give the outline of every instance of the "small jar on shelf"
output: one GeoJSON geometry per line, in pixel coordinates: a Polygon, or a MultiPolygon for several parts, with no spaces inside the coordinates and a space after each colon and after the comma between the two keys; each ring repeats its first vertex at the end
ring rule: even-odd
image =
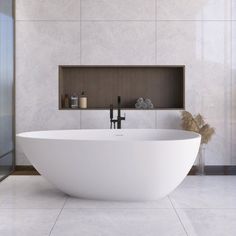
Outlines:
{"type": "Polygon", "coordinates": [[[73,109],[77,109],[79,104],[79,99],[77,94],[75,92],[72,96],[71,94],[70,101],[70,107],[73,109]]]}
{"type": "Polygon", "coordinates": [[[82,91],[79,101],[79,107],[82,109],[86,109],[87,107],[87,99],[86,95],[84,91],[82,91]]]}

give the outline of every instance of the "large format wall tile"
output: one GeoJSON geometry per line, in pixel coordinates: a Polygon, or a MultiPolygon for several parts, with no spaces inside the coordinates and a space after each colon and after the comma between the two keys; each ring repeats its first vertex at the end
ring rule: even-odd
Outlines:
{"type": "Polygon", "coordinates": [[[210,124],[216,129],[216,133],[213,139],[209,144],[207,150],[207,160],[208,164],[218,163],[231,164],[231,106],[232,98],[231,93],[232,89],[231,84],[231,48],[230,44],[231,26],[231,22],[215,21],[203,22],[203,37],[202,41],[203,63],[202,67],[204,83],[201,89],[202,103],[202,113],[210,124]]]}
{"type": "MultiPolygon", "coordinates": [[[[235,20],[232,24],[232,79],[231,83],[232,85],[232,109],[232,131],[231,129],[232,135],[232,164],[236,165],[236,22],[235,20]]],[[[234,6],[235,16],[236,14],[236,1],[234,0],[235,5],[234,6]]]]}
{"type": "Polygon", "coordinates": [[[216,128],[216,134],[208,146],[207,151],[207,164],[231,164],[231,129],[230,125],[231,121],[231,93],[232,89],[230,83],[231,56],[230,49],[230,22],[224,21],[163,21],[157,23],[157,60],[158,64],[186,64],[185,83],[186,109],[195,114],[200,112],[205,117],[210,124],[216,128]]]}
{"type": "Polygon", "coordinates": [[[202,71],[201,67],[202,61],[202,54],[201,45],[202,39],[201,35],[202,27],[201,22],[195,21],[162,21],[157,23],[157,64],[162,65],[185,65],[185,96],[186,109],[190,111],[195,113],[201,109],[201,90],[203,81],[202,76],[202,71]]]}
{"type": "Polygon", "coordinates": [[[205,117],[208,123],[216,129],[216,133],[210,143],[208,144],[206,153],[207,157],[206,163],[210,165],[218,163],[227,165],[231,163],[231,158],[232,154],[231,150],[232,140],[231,135],[232,129],[231,124],[232,100],[231,91],[232,93],[231,78],[231,45],[230,41],[231,27],[231,22],[215,21],[203,22],[203,32],[202,47],[203,57],[202,59],[203,63],[202,68],[204,83],[201,89],[202,105],[202,113],[205,117]]]}
{"type": "Polygon", "coordinates": [[[190,0],[177,0],[179,1],[173,0],[157,0],[157,20],[201,20],[202,16],[202,1],[190,0]]]}
{"type": "MultiPolygon", "coordinates": [[[[199,112],[203,114],[209,123],[216,128],[216,134],[207,149],[207,164],[236,164],[236,71],[236,23],[227,20],[236,19],[236,0],[177,0],[150,0],[140,1],[131,0],[125,1],[109,0],[41,0],[37,1],[27,0],[17,0],[16,5],[16,66],[16,132],[47,129],[69,129],[82,128],[109,128],[109,111],[75,111],[58,111],[58,64],[123,65],[185,65],[185,95],[186,109],[195,114],[199,112]],[[232,50],[231,47],[231,22],[233,26],[232,33],[232,50]],[[232,68],[231,65],[231,50],[232,52],[232,68]],[[80,32],[80,23],[83,27],[80,32]],[[154,22],[155,16],[158,21],[154,22]],[[154,6],[157,2],[156,10],[154,6]],[[83,21],[79,21],[81,16],[83,21]]],[[[126,111],[127,117],[122,127],[129,128],[179,128],[178,111],[126,111]]],[[[17,145],[17,164],[28,164],[24,156],[17,145]]]]}
{"type": "Polygon", "coordinates": [[[122,111],[122,116],[125,112],[126,119],[127,120],[123,121],[122,126],[124,128],[137,129],[135,128],[144,129],[155,128],[155,120],[156,116],[155,111],[151,111],[143,110],[145,111],[140,110],[136,111],[137,110],[125,110],[127,111],[122,111]]]}
{"type": "Polygon", "coordinates": [[[194,0],[157,0],[157,19],[160,20],[231,20],[231,0],[194,0]]]}
{"type": "Polygon", "coordinates": [[[80,64],[79,35],[79,23],[73,22],[17,22],[16,25],[16,85],[16,132],[51,129],[68,129],[80,127],[80,113],[71,111],[58,111],[58,65],[63,64],[80,64]]]}
{"type": "Polygon", "coordinates": [[[83,111],[82,109],[81,114],[81,128],[84,129],[106,129],[110,128],[110,118],[109,111],[107,110],[91,110],[83,111]]]}
{"type": "Polygon", "coordinates": [[[155,0],[144,0],[146,1],[140,0],[81,0],[81,14],[82,20],[155,20],[155,0]]]}
{"type": "Polygon", "coordinates": [[[81,64],[106,64],[108,65],[113,64],[141,64],[139,65],[154,64],[155,62],[155,22],[115,22],[82,22],[82,52],[81,64]]]}
{"type": "Polygon", "coordinates": [[[156,111],[156,128],[161,129],[180,129],[181,127],[181,115],[180,110],[172,110],[174,111],[169,110],[165,110],[161,111],[160,109],[160,111],[156,111]]]}
{"type": "Polygon", "coordinates": [[[80,0],[17,0],[16,3],[16,20],[80,20],[80,0]]]}
{"type": "Polygon", "coordinates": [[[158,21],[157,24],[157,64],[178,64],[182,65],[199,63],[201,60],[201,40],[202,30],[201,32],[202,24],[200,21],[158,21]]]}
{"type": "Polygon", "coordinates": [[[205,20],[231,20],[231,0],[216,0],[218,1],[212,0],[200,0],[202,1],[198,1],[203,3],[202,10],[202,19],[205,20]]]}
{"type": "Polygon", "coordinates": [[[231,125],[231,115],[232,109],[231,104],[232,100],[231,91],[232,93],[231,78],[231,43],[230,39],[231,31],[231,22],[215,21],[203,22],[202,57],[202,76],[203,80],[202,87],[198,89],[201,91],[202,103],[201,112],[204,116],[209,124],[215,128],[216,132],[213,138],[207,146],[206,154],[207,158],[205,162],[209,165],[220,164],[228,165],[232,162],[231,158],[232,154],[231,148],[232,142],[231,134],[232,130],[231,125]]]}
{"type": "Polygon", "coordinates": [[[231,10],[232,14],[232,20],[236,20],[236,0],[232,0],[232,12],[231,10]]]}
{"type": "MultiPolygon", "coordinates": [[[[121,115],[126,117],[125,121],[122,121],[122,128],[155,128],[155,111],[144,111],[126,110],[122,110],[121,115]]],[[[81,111],[81,128],[90,129],[109,129],[110,127],[110,121],[109,110],[103,110],[101,111],[97,110],[93,110],[91,111],[81,111]]],[[[114,118],[115,118],[117,114],[117,110],[114,110],[114,118]]]]}

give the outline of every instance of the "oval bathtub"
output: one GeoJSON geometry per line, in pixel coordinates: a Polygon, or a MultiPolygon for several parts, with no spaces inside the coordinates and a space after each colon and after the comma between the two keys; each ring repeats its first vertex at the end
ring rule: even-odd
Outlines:
{"type": "Polygon", "coordinates": [[[179,130],[137,129],[135,130],[127,129],[121,130],[69,130],[47,131],[29,132],[18,134],[17,139],[25,154],[36,169],[49,181],[62,191],[72,196],[84,198],[107,200],[155,200],[164,197],[177,187],[186,176],[193,164],[196,158],[200,144],[201,137],[197,133],[179,130]]]}

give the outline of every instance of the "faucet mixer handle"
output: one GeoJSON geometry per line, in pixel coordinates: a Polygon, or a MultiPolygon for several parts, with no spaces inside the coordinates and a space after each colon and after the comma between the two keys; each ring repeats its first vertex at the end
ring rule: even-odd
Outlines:
{"type": "Polygon", "coordinates": [[[113,104],[110,104],[110,120],[114,119],[113,118],[113,104]]]}
{"type": "Polygon", "coordinates": [[[120,105],[121,101],[121,96],[119,96],[118,95],[117,100],[118,105],[120,105]]]}

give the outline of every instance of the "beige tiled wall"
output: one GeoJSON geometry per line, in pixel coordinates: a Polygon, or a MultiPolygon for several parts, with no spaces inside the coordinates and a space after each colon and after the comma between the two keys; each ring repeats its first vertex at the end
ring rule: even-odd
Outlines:
{"type": "MultiPolygon", "coordinates": [[[[236,84],[235,79],[236,71],[236,22],[236,0],[144,0],[29,0],[16,0],[16,126],[17,132],[48,129],[105,128],[109,128],[109,111],[58,111],[58,65],[62,64],[75,65],[95,64],[100,65],[163,65],[186,64],[186,109],[196,113],[201,112],[216,129],[216,134],[207,150],[207,164],[219,165],[230,164],[236,164],[236,84]]],[[[123,123],[125,128],[180,128],[180,122],[179,111],[126,111],[127,120],[123,123]]],[[[29,164],[17,145],[17,164],[29,164]]]]}

